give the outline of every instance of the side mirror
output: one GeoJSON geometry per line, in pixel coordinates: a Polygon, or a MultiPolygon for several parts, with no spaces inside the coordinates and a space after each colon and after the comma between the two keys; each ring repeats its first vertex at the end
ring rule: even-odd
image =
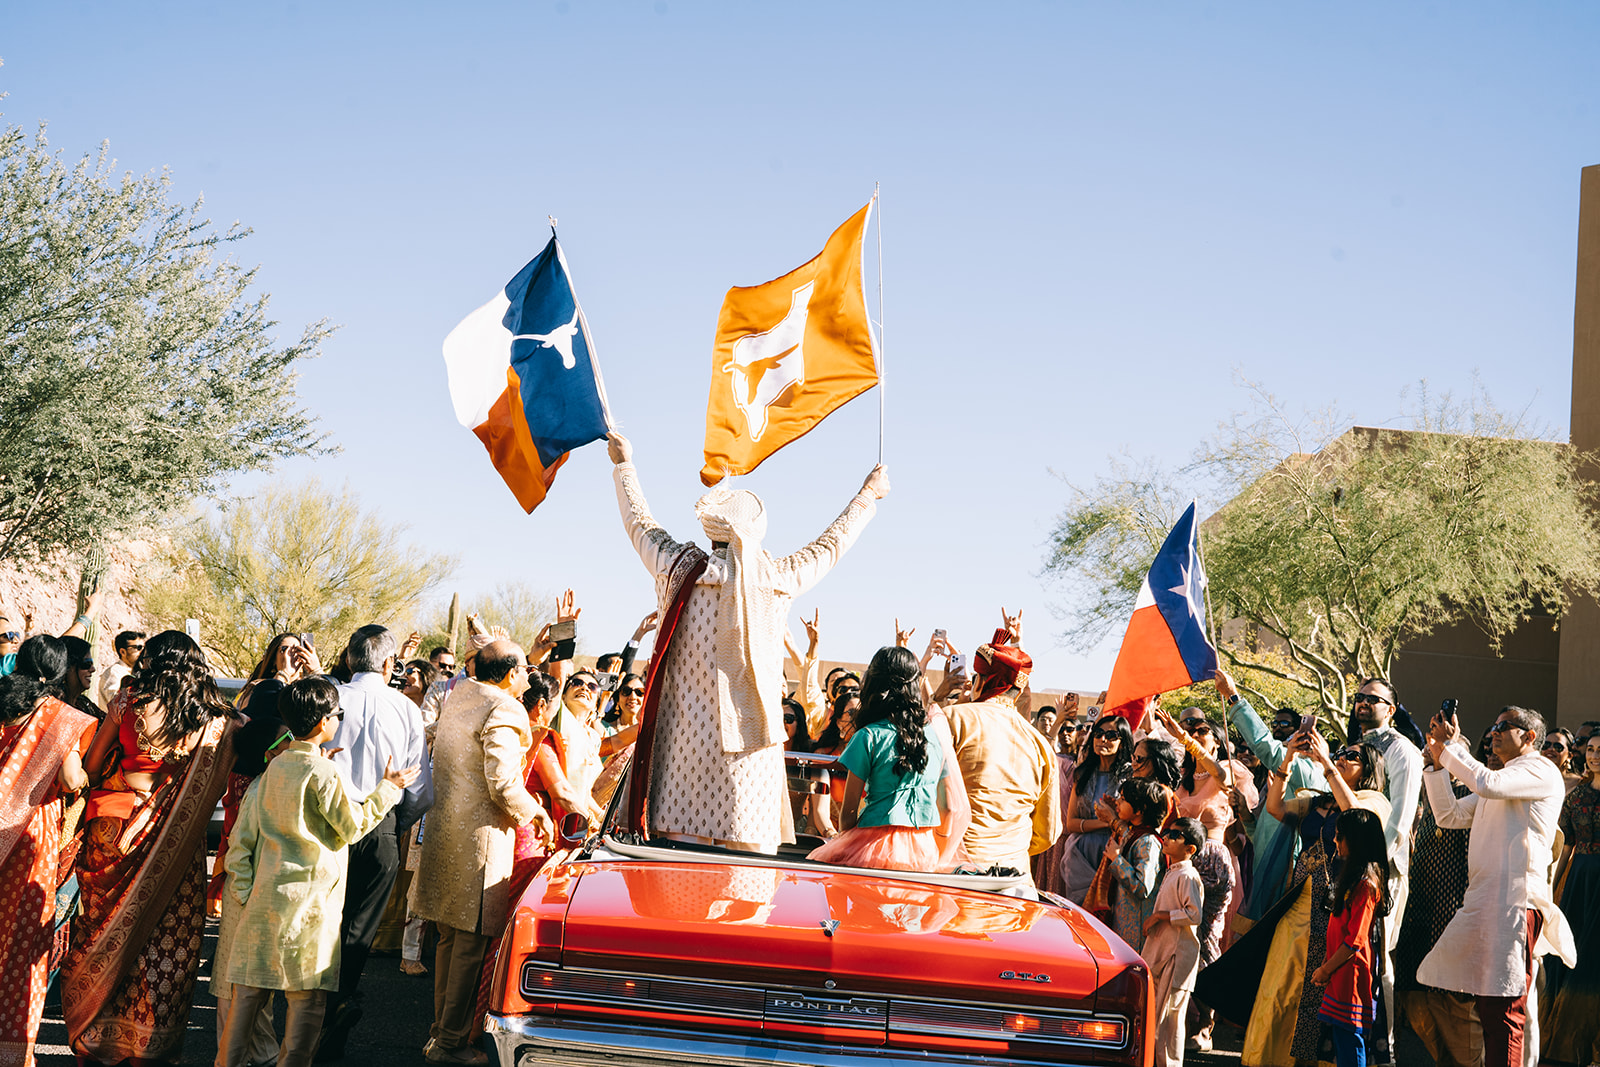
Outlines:
{"type": "Polygon", "coordinates": [[[589,836],[589,824],[587,819],[582,813],[572,812],[564,816],[559,826],[558,832],[561,839],[564,843],[571,845],[579,844],[589,836]]]}

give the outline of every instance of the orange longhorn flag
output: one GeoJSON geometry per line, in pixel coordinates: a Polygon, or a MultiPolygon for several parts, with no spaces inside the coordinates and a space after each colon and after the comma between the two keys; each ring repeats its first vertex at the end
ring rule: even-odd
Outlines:
{"type": "Polygon", "coordinates": [[[701,481],[711,487],[727,476],[748,473],[779,449],[807,433],[828,414],[878,383],[875,341],[867,318],[863,263],[863,240],[873,204],[869,203],[832,234],[820,255],[793,271],[764,284],[730,289],[723,303],[716,330],[701,481]]]}

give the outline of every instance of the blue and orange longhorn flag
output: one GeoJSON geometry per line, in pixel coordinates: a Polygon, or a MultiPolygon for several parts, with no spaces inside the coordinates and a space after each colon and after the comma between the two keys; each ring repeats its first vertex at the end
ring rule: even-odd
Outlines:
{"type": "Polygon", "coordinates": [[[1217,654],[1207,635],[1205,586],[1207,581],[1199,552],[1195,502],[1191,502],[1160,548],[1144,580],[1108,686],[1103,714],[1122,715],[1135,730],[1142,725],[1148,698],[1211,678],[1218,666],[1217,654]]]}
{"type": "Polygon", "coordinates": [[[445,339],[443,349],[452,401],[458,420],[481,439],[495,466],[525,511],[531,513],[545,498],[557,470],[575,447],[606,437],[610,424],[604,389],[587,324],[573,290],[564,255],[554,235],[539,256],[522,268],[503,290],[461,322],[445,339]]]}
{"type": "Polygon", "coordinates": [[[806,434],[833,411],[879,382],[876,342],[868,320],[863,266],[864,238],[873,205],[871,201],[834,232],[819,255],[790,273],[760,285],[729,289],[721,309],[715,337],[701,481],[713,487],[726,476],[749,473],[780,448],[806,434]]]}

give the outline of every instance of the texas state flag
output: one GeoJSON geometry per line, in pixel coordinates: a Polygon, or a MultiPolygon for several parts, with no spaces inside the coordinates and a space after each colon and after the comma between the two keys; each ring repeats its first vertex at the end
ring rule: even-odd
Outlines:
{"type": "Polygon", "coordinates": [[[519,272],[502,290],[453,329],[442,344],[451,397],[458,420],[477,435],[487,449],[497,470],[527,513],[543,501],[556,472],[572,449],[607,436],[610,422],[601,377],[586,322],[574,294],[565,257],[554,236],[539,255],[519,272]]]}
{"type": "Polygon", "coordinates": [[[1135,729],[1141,726],[1148,698],[1211,678],[1217,667],[1217,655],[1206,633],[1205,593],[1206,579],[1199,554],[1195,504],[1191,502],[1160,548],[1143,583],[1107,691],[1104,713],[1124,715],[1135,729]]]}

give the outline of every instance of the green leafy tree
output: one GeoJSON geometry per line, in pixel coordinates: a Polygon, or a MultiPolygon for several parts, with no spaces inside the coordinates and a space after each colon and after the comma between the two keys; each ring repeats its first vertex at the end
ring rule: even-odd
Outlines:
{"type": "Polygon", "coordinates": [[[81,551],[111,537],[153,524],[198,496],[215,492],[229,474],[269,467],[278,458],[327,450],[313,420],[296,401],[294,365],[315,353],[330,329],[323,321],[309,326],[289,345],[274,342],[266,295],[250,292],[256,273],[226,258],[227,248],[250,233],[237,224],[218,232],[200,213],[201,201],[187,207],[169,202],[169,175],[116,174],[106,148],[71,165],[50,150],[42,129],[32,138],[11,126],[0,133],[0,565],[31,565],[62,550],[81,551]]]}
{"type": "MultiPolygon", "coordinates": [[[[1405,643],[1450,622],[1470,621],[1496,642],[1535,615],[1559,615],[1573,594],[1593,595],[1600,586],[1600,534],[1593,486],[1580,472],[1592,459],[1501,414],[1478,389],[1463,401],[1421,394],[1408,429],[1337,428],[1349,424],[1331,413],[1294,420],[1265,392],[1256,387],[1254,409],[1225,423],[1181,473],[1225,503],[1201,526],[1213,620],[1220,625],[1220,652],[1233,665],[1296,684],[1341,723],[1353,681],[1365,676],[1389,677],[1405,643]]],[[[1122,467],[1089,490],[1075,490],[1054,531],[1045,573],[1067,579],[1066,638],[1080,647],[1091,647],[1128,616],[1144,573],[1170,521],[1188,501],[1160,469],[1122,467]]]]}
{"type": "Polygon", "coordinates": [[[375,621],[406,633],[425,596],[450,574],[456,563],[451,557],[427,553],[400,540],[405,528],[362,511],[357,497],[348,487],[334,492],[313,481],[297,485],[274,485],[216,515],[196,519],[175,535],[172,552],[152,566],[139,583],[147,612],[170,625],[191,617],[201,620],[203,642],[224,668],[240,674],[252,668],[272,636],[282,632],[313,632],[327,666],[355,628],[375,621]]]}

